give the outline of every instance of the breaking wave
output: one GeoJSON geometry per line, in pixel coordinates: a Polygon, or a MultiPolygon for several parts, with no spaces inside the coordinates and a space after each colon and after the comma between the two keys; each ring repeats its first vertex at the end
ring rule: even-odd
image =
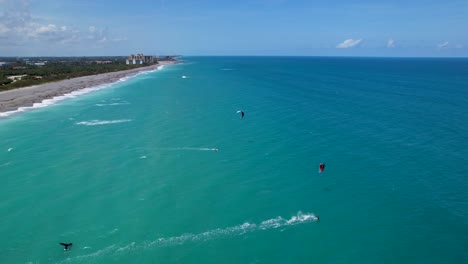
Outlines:
{"type": "Polygon", "coordinates": [[[114,84],[120,82],[118,81],[119,82],[110,83],[82,89],[74,91],[71,92],[63,95],[54,97],[50,99],[46,99],[39,103],[35,103],[31,106],[20,107],[16,110],[0,113],[0,117],[6,117],[19,113],[38,108],[42,108],[50,106],[62,101],[66,99],[75,98],[79,96],[87,94],[96,91],[109,87],[114,84]]]}
{"type": "Polygon", "coordinates": [[[46,99],[39,103],[35,103],[31,106],[19,107],[18,109],[10,111],[0,113],[0,117],[8,117],[12,115],[34,109],[38,108],[42,108],[53,105],[64,100],[77,97],[83,95],[96,91],[111,87],[118,83],[123,82],[129,79],[139,76],[139,75],[151,73],[164,68],[162,64],[153,70],[142,71],[135,74],[120,78],[118,81],[103,84],[77,90],[71,92],[66,94],[54,97],[50,99],[46,99]]]}

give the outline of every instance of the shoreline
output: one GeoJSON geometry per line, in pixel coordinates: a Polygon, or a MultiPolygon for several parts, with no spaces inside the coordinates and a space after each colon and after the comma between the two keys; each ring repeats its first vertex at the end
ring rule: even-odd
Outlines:
{"type": "Polygon", "coordinates": [[[72,97],[79,95],[78,91],[84,91],[80,94],[88,93],[98,89],[89,89],[95,87],[103,85],[109,85],[122,79],[134,76],[140,73],[159,70],[161,66],[170,65],[177,63],[170,61],[163,61],[156,65],[152,65],[128,70],[112,72],[95,75],[82,76],[75,78],[21,88],[0,92],[0,117],[6,117],[16,113],[37,107],[45,107],[54,103],[45,101],[54,101],[55,98],[60,98],[55,101],[57,101],[72,97]]]}

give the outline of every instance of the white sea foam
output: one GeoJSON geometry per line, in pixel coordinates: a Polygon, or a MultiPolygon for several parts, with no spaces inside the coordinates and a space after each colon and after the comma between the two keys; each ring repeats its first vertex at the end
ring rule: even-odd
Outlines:
{"type": "Polygon", "coordinates": [[[39,103],[35,103],[31,106],[23,107],[19,107],[17,110],[0,113],[0,117],[7,117],[12,115],[18,113],[38,108],[41,108],[56,104],[58,102],[65,100],[65,99],[74,98],[81,95],[87,94],[91,92],[103,89],[108,87],[112,84],[104,84],[106,85],[102,85],[94,87],[86,88],[79,90],[74,91],[70,93],[60,96],[53,97],[52,99],[46,99],[39,103]]]}
{"type": "Polygon", "coordinates": [[[111,245],[103,249],[101,249],[93,253],[85,255],[79,256],[76,258],[81,259],[95,258],[97,257],[111,251],[115,248],[115,245],[111,245]]]}
{"type": "Polygon", "coordinates": [[[116,228],[116,229],[113,230],[109,232],[109,234],[113,234],[117,232],[118,231],[120,230],[116,228]]]}
{"type": "Polygon", "coordinates": [[[159,238],[147,244],[146,247],[151,247],[156,245],[163,246],[181,245],[187,242],[203,242],[220,238],[224,237],[241,235],[250,232],[255,231],[258,225],[246,222],[240,225],[232,227],[215,229],[201,233],[197,234],[184,234],[180,236],[163,238],[159,238]]]}
{"type": "Polygon", "coordinates": [[[12,163],[10,162],[5,162],[7,163],[0,164],[0,167],[8,166],[12,163]]]}
{"type": "Polygon", "coordinates": [[[51,99],[46,99],[39,103],[34,103],[32,106],[20,107],[16,110],[0,113],[0,117],[7,117],[19,113],[38,108],[41,108],[53,105],[63,100],[73,98],[90,93],[96,91],[110,87],[118,83],[123,82],[131,78],[133,78],[142,74],[147,74],[159,70],[163,69],[163,65],[159,66],[155,70],[143,71],[133,75],[121,78],[117,81],[112,83],[103,84],[74,91],[64,95],[54,97],[51,99]]]}
{"type": "MultiPolygon", "coordinates": [[[[59,262],[57,263],[77,263],[75,262],[82,263],[87,263],[93,260],[90,259],[94,259],[112,252],[113,250],[116,246],[112,245],[105,248],[101,249],[89,254],[76,256],[77,257],[70,257],[59,262]]],[[[91,247],[85,247],[82,249],[91,249],[91,247]]]]}
{"type": "Polygon", "coordinates": [[[185,76],[180,77],[184,79],[188,77],[184,75],[185,76]]]}
{"type": "Polygon", "coordinates": [[[128,105],[131,103],[126,102],[122,102],[120,103],[116,103],[100,104],[95,104],[95,105],[100,107],[105,106],[111,106],[124,105],[128,105]]]}
{"type": "Polygon", "coordinates": [[[141,156],[140,159],[146,159],[148,157],[146,156],[141,156]]]}
{"type": "Polygon", "coordinates": [[[92,126],[99,125],[114,124],[119,123],[130,122],[133,120],[129,119],[122,119],[118,120],[94,120],[78,122],[75,124],[80,125],[92,126]]]}
{"type": "Polygon", "coordinates": [[[213,229],[205,232],[195,234],[189,233],[171,237],[161,237],[154,240],[141,243],[132,242],[126,245],[120,246],[116,249],[116,245],[112,245],[93,253],[79,256],[73,258],[69,258],[61,262],[90,261],[90,258],[95,258],[106,255],[116,255],[123,254],[126,252],[136,250],[143,250],[154,247],[164,247],[181,245],[192,242],[193,243],[202,243],[208,241],[238,236],[258,231],[273,230],[278,228],[310,223],[318,220],[318,217],[311,213],[303,213],[299,211],[297,214],[288,219],[285,219],[280,216],[260,222],[259,224],[246,222],[239,225],[230,227],[213,229]]]}
{"type": "Polygon", "coordinates": [[[317,221],[318,217],[311,213],[302,213],[300,211],[289,219],[285,219],[279,216],[275,218],[263,221],[259,224],[246,222],[240,225],[224,228],[219,228],[196,234],[189,233],[173,237],[164,237],[160,238],[148,243],[143,247],[162,246],[180,245],[189,242],[202,242],[232,236],[239,236],[250,232],[274,229],[317,221]]]}
{"type": "Polygon", "coordinates": [[[219,70],[226,71],[231,71],[234,69],[228,68],[223,68],[219,70]]]}
{"type": "Polygon", "coordinates": [[[134,247],[135,249],[136,244],[137,243],[134,242],[130,243],[130,244],[123,247],[121,247],[118,249],[117,249],[116,253],[117,253],[133,249],[134,247]]]}
{"type": "Polygon", "coordinates": [[[10,148],[7,150],[9,152],[14,149],[12,148],[10,148]]]}
{"type": "Polygon", "coordinates": [[[220,149],[216,148],[210,148],[202,147],[198,148],[190,147],[175,147],[173,148],[158,148],[156,149],[167,150],[181,150],[198,151],[217,151],[220,149]]]}
{"type": "Polygon", "coordinates": [[[180,244],[188,242],[206,241],[229,236],[236,236],[255,231],[262,230],[275,229],[281,227],[296,225],[319,220],[314,214],[309,213],[305,214],[299,211],[297,214],[289,219],[285,219],[279,216],[275,218],[266,220],[258,224],[246,222],[237,226],[224,228],[220,228],[197,234],[185,234],[180,236],[164,238],[160,238],[148,244],[148,246],[159,245],[164,246],[180,244]]]}

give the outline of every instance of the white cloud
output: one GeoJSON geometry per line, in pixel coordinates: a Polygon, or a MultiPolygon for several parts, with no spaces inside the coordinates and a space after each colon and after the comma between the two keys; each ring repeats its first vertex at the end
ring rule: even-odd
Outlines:
{"type": "Polygon", "coordinates": [[[44,34],[48,33],[55,32],[59,31],[57,26],[53,24],[48,24],[50,25],[42,26],[38,26],[40,27],[36,29],[36,32],[39,34],[44,34]]]}
{"type": "Polygon", "coordinates": [[[30,15],[30,0],[0,0],[0,10],[4,10],[0,15],[0,46],[17,46],[33,42],[37,44],[42,44],[46,45],[57,44],[61,45],[81,42],[86,40],[88,44],[101,44],[109,42],[115,42],[124,40],[126,38],[113,38],[107,28],[101,29],[95,26],[89,26],[88,30],[81,31],[77,28],[70,27],[65,25],[59,25],[51,23],[45,23],[38,19],[30,15]]]}
{"type": "Polygon", "coordinates": [[[445,43],[441,43],[436,46],[440,49],[447,48],[449,44],[449,42],[447,41],[443,42],[445,43]]]}
{"type": "Polygon", "coordinates": [[[99,43],[104,43],[108,41],[107,38],[108,37],[104,37],[96,41],[99,43]]]}
{"type": "Polygon", "coordinates": [[[464,45],[460,44],[457,44],[455,47],[455,48],[460,49],[464,48],[464,45]]]}
{"type": "Polygon", "coordinates": [[[3,34],[5,34],[9,32],[10,32],[10,28],[9,30],[5,25],[1,24],[0,25],[0,36],[3,34]]]}
{"type": "Polygon", "coordinates": [[[120,38],[114,37],[110,37],[109,30],[108,28],[99,28],[94,26],[90,26],[89,28],[89,32],[83,37],[88,41],[93,41],[99,44],[102,44],[112,42],[118,42],[128,40],[124,37],[118,37],[120,38]]]}
{"type": "Polygon", "coordinates": [[[362,39],[358,39],[354,40],[352,39],[348,39],[343,42],[337,45],[336,48],[351,48],[356,46],[362,42],[362,39]]]}
{"type": "Polygon", "coordinates": [[[395,41],[391,38],[390,38],[387,43],[387,48],[394,48],[395,46],[395,41]]]}

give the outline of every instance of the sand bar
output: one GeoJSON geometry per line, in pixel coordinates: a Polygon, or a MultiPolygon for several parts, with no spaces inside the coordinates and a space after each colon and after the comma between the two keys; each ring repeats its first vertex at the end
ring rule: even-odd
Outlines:
{"type": "Polygon", "coordinates": [[[14,111],[21,107],[33,106],[34,103],[39,103],[47,99],[51,99],[55,97],[64,95],[82,89],[115,82],[124,77],[132,76],[143,71],[157,70],[158,66],[172,64],[175,62],[161,62],[157,65],[147,66],[129,70],[105,73],[101,74],[85,76],[49,83],[0,92],[0,113],[14,111]]]}

